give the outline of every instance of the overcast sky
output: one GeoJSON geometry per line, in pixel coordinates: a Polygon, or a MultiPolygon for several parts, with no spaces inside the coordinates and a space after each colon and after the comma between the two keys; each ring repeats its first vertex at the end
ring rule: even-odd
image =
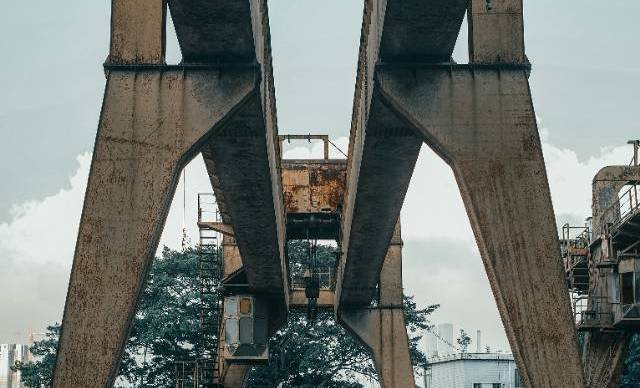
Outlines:
{"type": "MultiPolygon", "coordinates": [[[[108,50],[109,1],[66,0],[63,7],[57,2],[34,0],[5,4],[0,19],[0,147],[0,262],[0,343],[22,341],[28,331],[38,331],[61,316],[104,85],[102,65],[108,50]]],[[[631,152],[625,141],[640,137],[637,113],[640,102],[640,55],[633,40],[639,34],[634,18],[640,11],[638,0],[597,1],[593,0],[526,1],[526,45],[534,69],[530,81],[540,124],[557,219],[581,222],[590,212],[590,179],[605,164],[629,163],[631,152]]],[[[449,168],[426,148],[422,151],[403,211],[405,289],[422,304],[440,303],[442,307],[433,317],[435,323],[450,322],[471,332],[482,330],[485,344],[501,350],[508,346],[455,182],[449,168]],[[427,179],[438,184],[427,186],[427,179]]],[[[346,150],[363,4],[357,0],[270,0],[270,12],[280,133],[329,132],[346,150]]],[[[195,239],[195,192],[211,190],[199,157],[187,168],[187,221],[190,235],[195,239]]],[[[173,207],[161,242],[177,248],[182,226],[182,202],[173,207]]],[[[177,63],[181,59],[174,38],[168,40],[168,63],[177,63]]],[[[460,62],[466,61],[464,28],[454,58],[460,62]]],[[[288,155],[304,155],[309,149],[288,149],[288,155]]]]}

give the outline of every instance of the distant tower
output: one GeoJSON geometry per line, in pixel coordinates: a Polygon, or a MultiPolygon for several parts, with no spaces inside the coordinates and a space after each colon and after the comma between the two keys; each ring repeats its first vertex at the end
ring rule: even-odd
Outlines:
{"type": "Polygon", "coordinates": [[[435,334],[431,331],[427,333],[426,338],[426,342],[425,347],[427,358],[438,356],[438,341],[435,334]]]}
{"type": "Polygon", "coordinates": [[[438,333],[440,337],[443,341],[438,344],[438,355],[448,355],[454,353],[455,351],[453,344],[453,325],[449,323],[446,323],[438,325],[438,333]]]}
{"type": "Polygon", "coordinates": [[[476,345],[476,353],[480,353],[482,352],[481,335],[481,331],[479,330],[477,330],[476,345]]]}

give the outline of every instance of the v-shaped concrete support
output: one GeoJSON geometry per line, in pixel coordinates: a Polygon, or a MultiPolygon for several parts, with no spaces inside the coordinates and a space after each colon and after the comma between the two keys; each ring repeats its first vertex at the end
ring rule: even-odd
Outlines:
{"type": "Polygon", "coordinates": [[[244,70],[173,71],[109,71],[108,78],[71,275],[53,384],[54,387],[106,387],[112,385],[141,290],[160,237],[181,169],[196,153],[201,143],[254,93],[258,84],[257,71],[244,70]]]}
{"type": "Polygon", "coordinates": [[[378,91],[389,107],[405,118],[435,151],[453,168],[500,313],[524,382],[529,387],[584,387],[575,329],[559,253],[559,244],[541,147],[525,69],[495,66],[453,66],[405,70],[380,68],[377,74],[378,91]]]}

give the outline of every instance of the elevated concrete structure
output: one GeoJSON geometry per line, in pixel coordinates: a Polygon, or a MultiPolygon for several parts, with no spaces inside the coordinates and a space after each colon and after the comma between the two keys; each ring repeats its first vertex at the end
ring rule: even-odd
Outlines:
{"type": "MultiPolygon", "coordinates": [[[[524,51],[522,0],[366,0],[347,163],[289,161],[284,179],[277,128],[268,16],[266,0],[229,0],[224,2],[168,0],[184,60],[178,67],[164,65],[166,0],[113,0],[110,55],[105,65],[107,83],[69,287],[53,387],[107,387],[113,383],[138,301],[182,167],[198,153],[202,152],[223,219],[210,228],[223,231],[226,279],[240,278],[250,294],[269,300],[269,331],[274,332],[285,320],[289,307],[305,307],[300,290],[290,289],[285,256],[286,238],[299,238],[312,227],[316,238],[336,238],[342,250],[335,289],[319,294],[319,306],[335,308],[339,321],[369,347],[384,387],[411,387],[414,383],[403,312],[399,215],[421,145],[426,142],[453,168],[524,385],[532,387],[585,387],[585,382],[559,254],[559,244],[528,81],[530,67],[524,51]],[[469,14],[470,65],[453,64],[451,55],[465,12],[469,14]],[[378,305],[370,307],[377,294],[378,305]]],[[[224,369],[223,379],[228,387],[242,384],[247,368],[234,365],[224,369]]]]}
{"type": "Polygon", "coordinates": [[[348,172],[348,186],[342,225],[342,248],[346,255],[338,274],[337,296],[339,304],[349,306],[363,306],[369,303],[375,290],[382,265],[409,183],[423,140],[406,119],[394,112],[381,98],[378,88],[375,84],[376,70],[379,65],[403,65],[414,62],[449,62],[466,9],[467,0],[443,1],[439,0],[421,1],[416,0],[404,1],[389,1],[367,1],[365,5],[350,140],[348,172]]]}
{"type": "Polygon", "coordinates": [[[206,150],[207,163],[225,200],[225,211],[230,219],[251,286],[272,300],[271,327],[276,329],[286,317],[286,280],[283,275],[284,218],[280,177],[266,1],[226,1],[231,19],[219,18],[214,25],[180,14],[179,2],[173,2],[179,41],[184,49],[184,63],[178,67],[164,66],[164,45],[166,6],[163,0],[141,1],[114,0],[112,4],[112,34],[110,56],[105,66],[107,83],[64,314],[63,325],[53,383],[53,387],[108,387],[113,383],[147,272],[155,252],[181,168],[201,150],[206,150]],[[242,47],[229,33],[237,30],[251,34],[242,47]],[[199,38],[215,41],[214,47],[203,45],[199,38]],[[246,157],[238,161],[238,152],[246,157]]]}
{"type": "Polygon", "coordinates": [[[469,216],[499,310],[525,385],[535,387],[585,387],[582,367],[559,252],[559,245],[542,154],[528,82],[529,65],[523,48],[522,0],[497,1],[491,9],[485,0],[472,0],[469,7],[471,65],[456,65],[448,59],[468,1],[414,3],[436,13],[444,24],[421,22],[418,11],[410,12],[414,1],[366,1],[351,142],[352,148],[343,229],[344,256],[337,291],[338,314],[369,303],[384,254],[384,246],[391,236],[393,214],[399,212],[420,143],[414,139],[424,141],[452,167],[469,216]],[[379,115],[392,115],[395,121],[381,127],[401,128],[407,139],[406,147],[373,147],[369,135],[378,132],[379,115]],[[372,207],[366,187],[375,187],[380,200],[372,207]],[[408,30],[421,31],[423,39],[402,39],[408,30]],[[378,211],[382,222],[378,228],[370,227],[369,221],[378,211]],[[363,292],[351,288],[356,277],[362,282],[363,292]],[[374,176],[393,184],[374,186],[374,176]],[[368,146],[375,154],[375,160],[366,158],[368,146]],[[416,23],[414,27],[398,26],[394,23],[416,23]],[[386,49],[387,42],[394,42],[395,51],[386,49]],[[436,49],[423,41],[438,42],[436,49]],[[394,7],[409,7],[407,13],[394,7]],[[395,54],[385,58],[387,51],[395,54]]]}
{"type": "Polygon", "coordinates": [[[380,380],[381,386],[386,388],[405,387],[414,387],[415,383],[404,314],[402,279],[402,244],[400,222],[398,221],[385,258],[379,278],[379,290],[377,303],[375,307],[365,307],[356,309],[340,310],[339,319],[343,326],[356,336],[370,351],[380,380]]]}

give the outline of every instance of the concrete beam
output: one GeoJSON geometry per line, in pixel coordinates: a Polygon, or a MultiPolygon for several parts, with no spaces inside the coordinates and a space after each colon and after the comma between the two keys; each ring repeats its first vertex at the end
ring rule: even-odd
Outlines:
{"type": "Polygon", "coordinates": [[[274,198],[282,198],[282,191],[279,176],[272,176],[270,157],[275,157],[276,151],[268,141],[274,134],[265,127],[259,97],[256,93],[239,111],[238,114],[222,125],[221,129],[204,146],[202,153],[211,176],[216,176],[215,184],[224,195],[225,213],[229,215],[234,234],[250,284],[255,291],[265,295],[278,295],[284,300],[284,280],[279,242],[280,237],[277,220],[284,228],[284,213],[282,200],[276,202],[274,198]],[[279,197],[274,188],[274,179],[279,188],[279,197]]]}
{"type": "Polygon", "coordinates": [[[404,315],[402,284],[402,244],[399,221],[391,240],[380,275],[379,302],[377,307],[350,309],[343,307],[339,312],[338,318],[340,323],[360,340],[370,350],[381,384],[382,388],[407,387],[413,387],[415,384],[404,315]]]}
{"type": "Polygon", "coordinates": [[[247,0],[229,0],[223,1],[197,0],[169,0],[169,7],[185,63],[254,63],[256,57],[252,24],[252,5],[259,2],[247,0]]]}
{"type": "Polygon", "coordinates": [[[280,314],[286,316],[286,284],[284,252],[285,229],[278,135],[277,128],[267,2],[263,0],[197,1],[170,0],[169,5],[185,63],[223,64],[234,67],[257,66],[261,75],[259,92],[252,96],[231,119],[223,124],[220,131],[204,146],[202,152],[224,222],[232,227],[250,286],[256,292],[273,299],[280,314]]]}
{"type": "Polygon", "coordinates": [[[532,104],[526,71],[458,66],[446,68],[379,69],[376,76],[380,93],[391,107],[402,115],[423,135],[426,142],[453,168],[505,328],[525,385],[535,387],[554,387],[561,381],[564,387],[585,387],[574,324],[559,252],[559,245],[543,157],[532,104]]]}
{"type": "Polygon", "coordinates": [[[106,62],[121,64],[163,64],[165,56],[166,0],[112,0],[110,55],[106,62]]]}
{"type": "Polygon", "coordinates": [[[245,383],[246,378],[248,373],[252,367],[251,365],[235,364],[227,364],[224,369],[223,384],[225,388],[243,388],[245,383]]]}
{"type": "Polygon", "coordinates": [[[344,254],[338,271],[336,292],[338,305],[365,306],[371,301],[389,242],[395,226],[422,142],[409,123],[390,109],[380,98],[374,87],[375,67],[382,63],[391,66],[411,63],[438,62],[449,61],[466,10],[467,0],[404,0],[368,0],[365,4],[350,140],[350,153],[347,170],[348,187],[342,221],[341,241],[344,254]]]}
{"type": "MultiPolygon", "coordinates": [[[[295,288],[289,291],[289,309],[306,309],[308,305],[308,300],[306,297],[304,289],[295,288]]],[[[317,300],[317,307],[321,309],[333,309],[335,306],[335,293],[333,290],[321,289],[320,292],[319,297],[317,300]]]]}
{"type": "Polygon", "coordinates": [[[451,57],[467,7],[468,0],[384,0],[375,2],[380,10],[379,16],[385,18],[379,31],[380,36],[379,61],[383,63],[440,62],[448,62],[451,57]]]}
{"type": "Polygon", "coordinates": [[[373,298],[379,280],[379,276],[394,228],[400,212],[423,140],[381,102],[379,98],[374,97],[367,126],[351,133],[356,138],[352,141],[348,171],[348,186],[342,222],[342,247],[344,259],[340,263],[336,290],[339,306],[367,306],[373,298]]]}
{"type": "Polygon", "coordinates": [[[237,70],[168,71],[108,71],[107,84],[85,199],[67,297],[53,383],[55,388],[92,387],[107,387],[113,384],[141,292],[160,237],[181,169],[197,152],[203,141],[211,134],[256,92],[258,78],[254,70],[237,70]]]}

